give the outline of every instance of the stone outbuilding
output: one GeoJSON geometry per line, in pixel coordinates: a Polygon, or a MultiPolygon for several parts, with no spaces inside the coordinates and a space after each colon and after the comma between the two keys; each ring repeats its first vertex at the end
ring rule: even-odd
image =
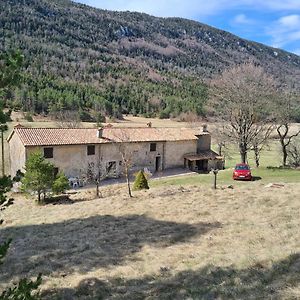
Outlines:
{"type": "Polygon", "coordinates": [[[151,173],[173,168],[184,167],[194,171],[205,172],[217,167],[222,168],[223,159],[211,150],[211,135],[198,129],[186,128],[156,128],[152,127],[126,128],[107,127],[101,128],[28,128],[21,126],[16,126],[8,138],[10,157],[11,175],[14,176],[18,170],[24,171],[25,162],[31,153],[40,151],[46,159],[52,162],[56,168],[56,172],[63,171],[67,177],[73,177],[82,178],[92,174],[93,176],[118,177],[123,174],[123,158],[124,154],[130,161],[131,171],[147,168],[151,173]]]}

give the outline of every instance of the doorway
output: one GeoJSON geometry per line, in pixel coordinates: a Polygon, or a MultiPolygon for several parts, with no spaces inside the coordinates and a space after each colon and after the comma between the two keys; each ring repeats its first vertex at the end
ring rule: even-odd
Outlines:
{"type": "Polygon", "coordinates": [[[158,156],[156,158],[155,166],[155,170],[156,172],[161,170],[161,158],[162,157],[158,156]]]}

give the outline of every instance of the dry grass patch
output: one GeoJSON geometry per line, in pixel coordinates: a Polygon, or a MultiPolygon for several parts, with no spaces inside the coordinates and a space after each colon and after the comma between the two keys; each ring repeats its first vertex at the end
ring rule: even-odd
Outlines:
{"type": "Polygon", "coordinates": [[[128,199],[124,186],[113,186],[102,188],[103,199],[82,201],[87,198],[92,199],[94,191],[85,191],[70,196],[74,202],[54,205],[38,206],[32,201],[17,197],[15,205],[6,210],[4,218],[7,222],[1,230],[1,238],[12,237],[13,243],[5,262],[1,269],[1,286],[3,287],[22,276],[36,276],[40,271],[45,275],[42,288],[45,299],[159,299],[184,299],[190,297],[194,299],[237,298],[242,299],[275,298],[298,298],[300,291],[300,262],[299,253],[300,249],[299,214],[300,204],[296,195],[300,194],[300,184],[286,184],[284,188],[278,189],[265,188],[259,181],[249,185],[242,185],[235,188],[214,191],[206,186],[167,186],[154,188],[148,191],[136,192],[133,199],[128,199]]]}

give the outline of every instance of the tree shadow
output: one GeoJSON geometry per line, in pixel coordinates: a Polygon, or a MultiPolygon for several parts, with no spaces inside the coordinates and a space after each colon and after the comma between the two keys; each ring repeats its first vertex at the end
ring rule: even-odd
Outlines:
{"type": "Polygon", "coordinates": [[[52,196],[45,199],[42,204],[44,205],[48,205],[50,204],[55,205],[70,204],[74,204],[75,202],[74,200],[70,199],[69,195],[59,195],[55,196],[52,196]]]}
{"type": "Polygon", "coordinates": [[[252,176],[252,181],[258,181],[262,179],[262,177],[258,176],[252,176]]]}
{"type": "Polygon", "coordinates": [[[250,268],[244,269],[239,269],[232,267],[223,267],[207,266],[195,271],[184,271],[172,276],[168,274],[162,274],[156,277],[145,277],[137,279],[127,280],[120,278],[113,278],[107,281],[102,281],[96,278],[89,278],[81,281],[75,289],[68,288],[44,291],[43,294],[43,299],[59,299],[63,300],[92,299],[112,299],[116,300],[127,299],[198,299],[280,299],[284,298],[291,299],[297,298],[292,296],[283,297],[286,289],[295,287],[299,287],[300,281],[299,264],[300,266],[300,253],[288,256],[287,258],[275,263],[270,267],[266,267],[260,264],[256,264],[250,268]]]}
{"type": "Polygon", "coordinates": [[[71,272],[85,273],[103,267],[122,264],[124,260],[128,260],[146,244],[152,245],[156,247],[165,247],[188,241],[192,237],[204,234],[211,230],[222,227],[220,223],[208,223],[188,224],[156,220],[143,215],[135,215],[115,216],[107,215],[101,216],[97,215],[84,219],[71,219],[60,223],[31,225],[19,227],[9,227],[1,229],[1,238],[5,239],[11,237],[13,241],[9,252],[1,269],[1,281],[10,280],[16,273],[19,277],[39,274],[48,275],[55,272],[55,276],[65,276],[71,272]]]}
{"type": "Polygon", "coordinates": [[[71,199],[69,195],[70,194],[64,194],[60,195],[56,195],[49,197],[48,197],[39,205],[68,205],[81,202],[86,202],[93,199],[80,198],[72,199],[71,199]]]}

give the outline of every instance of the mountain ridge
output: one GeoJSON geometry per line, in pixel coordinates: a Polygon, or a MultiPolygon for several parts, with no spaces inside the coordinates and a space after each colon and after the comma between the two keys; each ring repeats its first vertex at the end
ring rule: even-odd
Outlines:
{"type": "Polygon", "coordinates": [[[162,113],[161,117],[172,115],[176,116],[191,111],[199,115],[205,114],[203,107],[207,97],[207,88],[205,82],[226,68],[239,63],[250,61],[262,66],[281,83],[300,82],[300,57],[291,53],[240,38],[230,33],[193,20],[174,17],[170,18],[154,17],[144,13],[132,12],[115,12],[91,7],[87,5],[67,0],[25,0],[21,2],[16,0],[4,0],[4,8],[0,13],[0,24],[3,29],[0,33],[0,44],[21,48],[26,58],[26,85],[14,95],[15,104],[23,110],[48,113],[63,109],[91,109],[117,117],[124,113],[156,115],[162,113]]]}

